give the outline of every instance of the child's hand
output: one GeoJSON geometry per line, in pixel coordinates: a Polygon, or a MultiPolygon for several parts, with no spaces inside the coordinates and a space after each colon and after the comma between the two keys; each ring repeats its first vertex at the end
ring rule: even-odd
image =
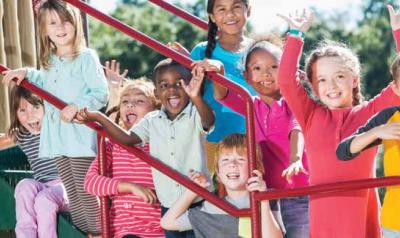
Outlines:
{"type": "Polygon", "coordinates": [[[157,198],[154,192],[150,189],[134,183],[129,183],[128,190],[133,194],[142,198],[146,203],[150,204],[154,204],[157,202],[157,198]]]}
{"type": "Polygon", "coordinates": [[[76,105],[72,103],[63,108],[60,113],[61,120],[63,120],[65,122],[71,122],[77,114],[79,110],[77,106],[76,105]]]}
{"type": "Polygon", "coordinates": [[[286,179],[290,185],[292,183],[292,179],[290,178],[294,175],[298,175],[301,172],[305,174],[309,174],[308,173],[304,168],[301,159],[297,159],[297,160],[293,162],[284,170],[283,171],[281,176],[284,177],[286,177],[286,179]]]}
{"type": "Polygon", "coordinates": [[[197,61],[193,62],[191,66],[192,68],[192,74],[203,72],[216,72],[222,75],[224,75],[224,66],[222,62],[217,60],[207,59],[207,58],[201,61],[197,61]]]}
{"type": "Polygon", "coordinates": [[[170,49],[171,48],[180,53],[187,56],[190,56],[190,52],[183,46],[180,43],[176,42],[170,43],[172,42],[168,42],[167,45],[170,49]]]}
{"type": "Polygon", "coordinates": [[[122,87],[124,82],[125,81],[126,81],[125,77],[126,77],[128,73],[128,69],[125,69],[121,75],[120,72],[120,63],[117,61],[112,59],[111,64],[109,60],[105,62],[105,73],[108,83],[109,86],[114,87],[112,86],[122,87]]]}
{"type": "Polygon", "coordinates": [[[181,84],[183,89],[190,98],[193,99],[200,96],[201,92],[200,94],[202,84],[205,74],[203,73],[205,72],[200,70],[195,73],[192,74],[192,77],[189,83],[190,84],[186,84],[184,80],[182,78],[180,81],[181,84]]]}
{"type": "Polygon", "coordinates": [[[250,177],[248,180],[247,187],[247,189],[249,192],[258,191],[260,192],[268,190],[265,182],[263,179],[262,174],[261,172],[257,170],[253,170],[252,172],[255,176],[250,177]]]}
{"type": "Polygon", "coordinates": [[[27,72],[27,69],[23,68],[22,68],[14,70],[6,71],[5,71],[2,73],[4,76],[2,80],[2,83],[6,85],[6,86],[10,85],[10,81],[11,82],[13,78],[17,78],[17,80],[16,84],[19,85],[23,81],[26,76],[27,72]]]}
{"type": "Polygon", "coordinates": [[[388,13],[389,11],[390,21],[391,27],[393,31],[400,29],[400,13],[397,11],[395,11],[392,5],[387,5],[388,13]]]}
{"type": "Polygon", "coordinates": [[[290,29],[293,29],[298,30],[305,33],[308,31],[312,24],[315,16],[314,12],[309,10],[303,9],[303,11],[296,11],[296,12],[293,16],[290,14],[288,15],[278,14],[278,18],[279,17],[286,21],[289,25],[290,29]]]}
{"type": "Polygon", "coordinates": [[[190,170],[189,173],[189,178],[194,182],[200,186],[204,188],[208,188],[211,185],[204,173],[195,171],[194,170],[190,170]]]}
{"type": "Polygon", "coordinates": [[[379,126],[372,129],[374,134],[375,134],[376,138],[391,140],[400,140],[400,123],[398,122],[392,122],[394,123],[389,123],[382,125],[379,126]]]}
{"type": "Polygon", "coordinates": [[[96,115],[100,112],[94,111],[90,111],[86,108],[82,109],[77,113],[76,118],[79,121],[84,123],[94,121],[96,121],[98,115],[96,115]]]}

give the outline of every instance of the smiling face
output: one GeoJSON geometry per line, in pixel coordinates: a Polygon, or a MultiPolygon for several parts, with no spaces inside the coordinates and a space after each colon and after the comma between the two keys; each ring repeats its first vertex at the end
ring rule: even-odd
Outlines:
{"type": "Polygon", "coordinates": [[[30,103],[25,99],[21,98],[19,106],[17,110],[17,118],[20,124],[30,133],[35,135],[40,133],[42,120],[44,115],[44,110],[43,105],[39,104],[40,105],[34,105],[30,103]]]}
{"type": "Polygon", "coordinates": [[[236,191],[234,192],[246,190],[247,182],[249,178],[248,169],[248,160],[246,155],[246,151],[244,149],[244,153],[239,153],[236,148],[224,148],[219,152],[218,165],[218,169],[217,173],[219,181],[224,185],[226,190],[228,194],[231,192],[236,191]]]}
{"type": "Polygon", "coordinates": [[[234,35],[238,34],[242,34],[247,21],[247,17],[249,17],[250,13],[250,9],[248,8],[243,0],[215,0],[213,5],[212,12],[209,16],[212,22],[214,22],[218,27],[219,31],[223,34],[234,35]]]}
{"type": "Polygon", "coordinates": [[[258,94],[262,97],[264,96],[274,98],[278,97],[280,95],[279,88],[277,80],[277,76],[279,63],[278,59],[266,50],[264,49],[258,49],[253,51],[247,61],[246,70],[244,73],[244,76],[249,84],[255,89],[258,94]]]}
{"type": "Polygon", "coordinates": [[[323,103],[330,109],[335,109],[340,108],[351,107],[353,100],[353,89],[357,87],[359,83],[359,77],[354,74],[344,63],[342,59],[338,57],[324,57],[319,59],[311,66],[312,72],[312,82],[313,88],[315,92],[323,103]]]}
{"type": "Polygon", "coordinates": [[[121,97],[120,106],[119,104],[120,110],[120,118],[122,121],[125,129],[129,129],[135,124],[141,120],[147,113],[154,110],[154,105],[150,98],[146,96],[144,92],[138,88],[131,88],[133,89],[126,90],[121,97]]]}
{"type": "Polygon", "coordinates": [[[57,48],[57,51],[61,51],[63,52],[66,50],[71,50],[73,47],[75,35],[75,29],[72,23],[65,19],[61,19],[59,15],[56,11],[52,10],[47,12],[46,21],[46,32],[48,36],[57,48]]]}
{"type": "Polygon", "coordinates": [[[167,114],[170,120],[174,120],[179,113],[186,107],[189,102],[189,98],[182,87],[180,80],[184,78],[181,73],[178,67],[181,66],[170,66],[159,70],[156,74],[156,95],[162,104],[165,108],[167,114]]]}

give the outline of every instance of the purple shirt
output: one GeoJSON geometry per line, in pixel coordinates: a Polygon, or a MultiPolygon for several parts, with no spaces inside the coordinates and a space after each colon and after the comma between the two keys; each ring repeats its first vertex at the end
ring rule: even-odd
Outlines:
{"type": "MultiPolygon", "coordinates": [[[[253,98],[255,117],[255,128],[256,140],[260,147],[262,152],[265,171],[264,179],[265,179],[269,188],[274,188],[278,189],[299,187],[308,185],[309,177],[303,173],[300,173],[292,177],[293,184],[289,184],[284,177],[281,176],[283,170],[287,168],[289,163],[290,149],[290,142],[289,138],[291,130],[301,130],[299,124],[293,116],[286,102],[283,98],[269,105],[264,102],[257,96],[253,98]]],[[[246,110],[245,105],[239,95],[229,90],[227,96],[219,102],[237,112],[243,115],[245,115],[246,110]]],[[[304,168],[308,171],[307,157],[304,151],[303,152],[302,160],[304,168]]]]}

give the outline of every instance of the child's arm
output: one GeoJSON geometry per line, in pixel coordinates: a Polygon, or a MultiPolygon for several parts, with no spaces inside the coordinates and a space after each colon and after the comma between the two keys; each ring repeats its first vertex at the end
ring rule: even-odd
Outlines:
{"type": "MultiPolygon", "coordinates": [[[[312,100],[304,88],[301,84],[301,76],[303,76],[298,69],[302,51],[303,41],[301,37],[293,34],[288,34],[279,68],[278,77],[278,81],[281,93],[289,105],[293,113],[301,126],[304,128],[312,115],[318,104],[312,100]]],[[[286,21],[289,25],[291,30],[297,31],[305,33],[309,28],[313,20],[314,16],[312,12],[310,13],[306,12],[302,15],[296,15],[292,17],[278,15],[286,21]]]]}
{"type": "Polygon", "coordinates": [[[14,146],[15,146],[15,142],[14,139],[6,134],[4,134],[0,133],[0,150],[6,149],[11,147],[14,146]]]}
{"type": "MultiPolygon", "coordinates": [[[[188,189],[184,193],[174,204],[161,219],[161,225],[163,229],[168,230],[184,230],[179,220],[184,213],[188,210],[190,206],[197,196],[198,195],[188,189]]],[[[206,188],[211,185],[207,180],[206,176],[200,172],[190,171],[189,176],[191,180],[195,182],[202,187],[206,188]]]]}
{"type": "Polygon", "coordinates": [[[286,177],[286,180],[290,183],[292,183],[291,177],[294,175],[298,175],[300,171],[301,172],[307,174],[309,173],[304,169],[302,161],[302,157],[304,148],[304,137],[301,131],[297,129],[293,129],[295,130],[292,130],[289,137],[290,143],[290,148],[289,165],[282,173],[282,177],[286,177]]]}
{"type": "MultiPolygon", "coordinates": [[[[265,200],[261,202],[261,217],[262,233],[262,237],[265,238],[279,238],[283,237],[279,226],[274,217],[270,208],[269,201],[265,200]]],[[[262,177],[262,173],[261,172],[257,170],[253,170],[253,172],[252,172],[255,176],[249,178],[247,188],[249,192],[255,191],[259,191],[262,192],[267,190],[266,184],[262,177]]]]}
{"type": "Polygon", "coordinates": [[[186,84],[184,80],[181,80],[181,83],[184,90],[189,97],[196,108],[200,116],[203,128],[208,131],[210,129],[211,129],[214,124],[215,119],[214,114],[210,106],[204,101],[202,96],[200,92],[201,90],[201,86],[204,79],[204,71],[198,70],[197,71],[196,68],[192,71],[193,76],[189,83],[190,84],[186,84]]]}
{"type": "Polygon", "coordinates": [[[361,152],[366,149],[372,147],[381,143],[381,139],[391,139],[400,140],[400,123],[390,123],[386,124],[389,118],[396,112],[400,110],[400,107],[392,107],[384,110],[379,113],[368,121],[365,126],[361,127],[354,134],[347,138],[342,141],[338,146],[336,151],[337,157],[341,160],[349,160],[354,158],[361,152]]]}
{"type": "Polygon", "coordinates": [[[106,131],[110,134],[112,138],[124,144],[129,145],[134,145],[138,144],[142,142],[141,138],[136,134],[132,132],[129,132],[123,129],[116,124],[107,117],[101,113],[97,111],[90,111],[86,108],[81,110],[80,111],[77,116],[77,119],[82,122],[86,122],[93,121],[100,123],[106,131]]]}

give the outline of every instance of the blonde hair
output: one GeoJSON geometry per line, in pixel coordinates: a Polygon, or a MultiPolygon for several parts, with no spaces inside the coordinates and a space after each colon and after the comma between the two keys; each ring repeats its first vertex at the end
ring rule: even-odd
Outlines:
{"type": "MultiPolygon", "coordinates": [[[[217,144],[217,146],[214,161],[214,168],[217,173],[218,173],[219,169],[219,158],[221,157],[223,149],[224,150],[230,150],[235,149],[238,154],[247,157],[247,154],[246,135],[242,134],[235,133],[227,136],[221,141],[217,144]]],[[[264,173],[264,168],[262,160],[262,154],[260,149],[258,145],[256,145],[256,168],[262,173],[264,173]]]]}
{"type": "Polygon", "coordinates": [[[107,113],[108,115],[116,112],[115,123],[121,125],[120,118],[120,106],[122,101],[122,97],[127,95],[130,91],[134,89],[138,89],[143,92],[144,96],[148,97],[156,110],[160,108],[160,103],[158,99],[156,98],[155,93],[155,87],[153,82],[144,77],[142,77],[137,79],[128,81],[121,90],[120,93],[118,102],[117,106],[114,107],[110,109],[107,113]]]}
{"type": "MultiPolygon", "coordinates": [[[[317,48],[312,51],[306,60],[306,71],[307,79],[312,83],[312,77],[313,73],[312,71],[312,67],[319,59],[327,57],[333,58],[336,57],[340,59],[347,68],[356,76],[360,78],[361,70],[361,66],[357,55],[346,45],[342,43],[330,41],[322,41],[317,47],[317,48]]],[[[353,96],[352,105],[355,106],[360,104],[364,99],[364,98],[361,92],[361,85],[359,81],[358,84],[353,90],[353,96]]]]}
{"type": "Polygon", "coordinates": [[[50,58],[51,54],[55,53],[57,49],[54,43],[50,39],[46,30],[46,24],[48,15],[52,12],[57,13],[60,18],[63,22],[68,21],[74,26],[75,32],[73,43],[73,50],[71,58],[74,59],[79,55],[81,51],[86,45],[83,29],[81,15],[78,9],[67,3],[63,1],[59,0],[48,0],[39,7],[38,13],[39,35],[39,44],[40,54],[39,58],[41,67],[45,69],[49,69],[50,65],[50,58]]]}

